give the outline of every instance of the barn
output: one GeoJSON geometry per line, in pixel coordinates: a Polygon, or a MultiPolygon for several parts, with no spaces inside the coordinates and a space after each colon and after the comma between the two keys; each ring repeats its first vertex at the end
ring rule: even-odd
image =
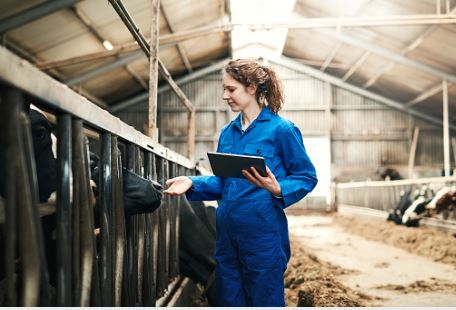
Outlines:
{"type": "MultiPolygon", "coordinates": [[[[94,307],[109,306],[169,307],[182,306],[389,306],[456,306],[456,29],[456,0],[326,0],[1,0],[0,13],[0,306],[94,307]],[[259,277],[253,280],[239,244],[255,239],[250,233],[266,234],[265,224],[280,225],[279,247],[268,254],[284,257],[274,265],[280,275],[272,285],[280,298],[273,302],[259,277]],[[208,151],[261,157],[273,174],[252,183],[251,177],[222,175],[212,167],[208,151]],[[237,59],[246,59],[269,78],[274,71],[285,99],[276,112],[268,96],[271,86],[237,76],[237,59]],[[224,301],[231,292],[222,288],[224,268],[220,253],[230,245],[243,275],[235,280],[244,298],[239,303],[224,301]],[[183,192],[170,192],[173,180],[181,176],[188,186],[183,192]],[[293,140],[277,134],[285,124],[294,130],[293,140]],[[257,139],[271,128],[276,135],[265,142],[257,139]],[[237,101],[234,91],[241,91],[254,101],[237,101]],[[244,193],[254,196],[257,203],[243,203],[244,193]],[[280,119],[275,127],[261,127],[280,119]]],[[[223,171],[233,171],[235,162],[223,163],[223,171]]]]}

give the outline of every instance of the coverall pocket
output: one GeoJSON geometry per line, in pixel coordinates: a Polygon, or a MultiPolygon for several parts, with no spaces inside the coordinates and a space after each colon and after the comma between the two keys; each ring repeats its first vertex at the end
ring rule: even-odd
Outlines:
{"type": "Polygon", "coordinates": [[[274,154],[274,148],[272,145],[264,144],[259,144],[255,143],[257,144],[246,144],[244,151],[245,154],[271,158],[274,154]]]}

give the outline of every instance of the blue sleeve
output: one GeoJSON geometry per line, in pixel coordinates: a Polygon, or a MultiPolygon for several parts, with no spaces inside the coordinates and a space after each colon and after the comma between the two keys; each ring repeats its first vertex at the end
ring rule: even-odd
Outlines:
{"type": "Polygon", "coordinates": [[[304,146],[301,133],[298,127],[293,126],[288,128],[287,128],[283,139],[279,139],[279,147],[286,172],[286,178],[278,181],[282,192],[283,199],[273,198],[274,203],[282,208],[285,208],[297,202],[306,196],[310,192],[313,190],[317,183],[317,178],[315,168],[307,154],[304,146]]]}
{"type": "Polygon", "coordinates": [[[209,201],[216,200],[220,200],[223,190],[223,178],[215,176],[189,176],[193,183],[193,187],[186,192],[186,196],[189,201],[200,201],[204,200],[209,201]]]}

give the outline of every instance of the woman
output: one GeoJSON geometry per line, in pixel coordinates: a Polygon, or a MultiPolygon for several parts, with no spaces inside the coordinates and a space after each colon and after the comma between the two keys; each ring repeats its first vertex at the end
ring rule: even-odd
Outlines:
{"type": "Polygon", "coordinates": [[[236,118],[221,130],[217,152],[263,156],[266,162],[268,175],[264,178],[253,167],[249,170],[243,170],[244,179],[209,176],[182,176],[171,179],[166,182],[169,187],[164,193],[170,195],[177,195],[185,193],[189,200],[219,200],[216,218],[217,239],[216,244],[216,285],[218,306],[285,306],[283,274],[290,256],[287,220],[283,210],[306,196],[317,184],[315,169],[306,153],[300,131],[293,123],[277,115],[283,104],[284,99],[281,84],[273,70],[269,67],[263,66],[253,60],[240,59],[230,61],[223,67],[223,96],[233,112],[240,112],[236,118]]]}

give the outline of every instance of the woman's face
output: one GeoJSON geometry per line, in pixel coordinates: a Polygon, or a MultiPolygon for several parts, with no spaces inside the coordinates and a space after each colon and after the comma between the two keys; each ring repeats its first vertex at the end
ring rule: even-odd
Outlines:
{"type": "Polygon", "coordinates": [[[223,99],[227,101],[228,104],[233,112],[238,112],[243,111],[252,104],[256,103],[255,91],[255,87],[250,86],[246,87],[239,82],[232,78],[228,73],[224,72],[222,77],[223,85],[223,99]]]}

